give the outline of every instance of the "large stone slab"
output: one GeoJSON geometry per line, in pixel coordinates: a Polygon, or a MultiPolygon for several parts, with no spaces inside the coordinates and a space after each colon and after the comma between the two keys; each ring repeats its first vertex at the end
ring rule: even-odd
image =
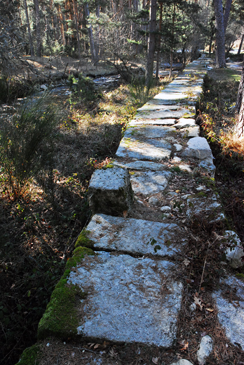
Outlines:
{"type": "Polygon", "coordinates": [[[134,172],[131,176],[131,181],[133,193],[140,194],[147,196],[161,192],[166,188],[168,184],[168,180],[170,176],[170,172],[166,173],[149,171],[147,172],[134,172]]]}
{"type": "Polygon", "coordinates": [[[244,351],[244,284],[242,280],[240,280],[233,276],[229,276],[229,277],[225,279],[221,279],[222,289],[219,290],[213,293],[213,298],[215,299],[218,311],[218,318],[220,323],[223,327],[225,329],[226,335],[233,345],[238,344],[242,347],[244,351]],[[227,289],[228,294],[226,295],[224,294],[227,289]]]}
{"type": "Polygon", "coordinates": [[[183,109],[177,110],[168,110],[170,109],[151,111],[139,112],[136,114],[136,118],[153,119],[164,119],[173,118],[178,119],[186,115],[191,115],[192,113],[187,109],[181,108],[183,109]]]}
{"type": "Polygon", "coordinates": [[[162,144],[158,146],[158,147],[153,144],[153,139],[149,142],[141,142],[135,139],[131,138],[123,138],[117,151],[116,154],[117,157],[128,158],[133,158],[141,160],[161,160],[165,159],[170,158],[171,152],[171,150],[167,148],[163,148],[162,144]]]}
{"type": "Polygon", "coordinates": [[[186,236],[182,229],[177,225],[173,223],[163,223],[137,219],[108,216],[103,214],[94,215],[87,228],[87,238],[92,241],[93,249],[115,250],[133,254],[139,254],[143,255],[148,254],[158,256],[167,256],[171,257],[181,250],[186,241],[186,236]]]}
{"type": "Polygon", "coordinates": [[[182,154],[182,156],[191,157],[197,158],[201,160],[209,158],[213,158],[211,149],[207,141],[204,137],[194,137],[188,141],[187,144],[188,146],[182,154]]]}
{"type": "Polygon", "coordinates": [[[105,252],[101,252],[94,257],[85,260],[84,265],[78,264],[69,276],[68,283],[80,287],[82,291],[87,293],[87,298],[80,301],[77,307],[80,317],[80,324],[77,330],[79,335],[90,340],[95,339],[119,342],[138,343],[168,347],[172,345],[176,337],[177,327],[177,317],[181,304],[183,285],[171,279],[171,272],[178,270],[175,264],[165,261],[156,261],[149,258],[138,259],[127,255],[112,254],[105,252]]]}
{"type": "Polygon", "coordinates": [[[88,198],[90,207],[93,213],[104,213],[118,215],[122,215],[124,211],[127,211],[131,209],[133,199],[133,195],[131,186],[129,173],[126,169],[118,168],[110,168],[103,170],[96,170],[93,174],[90,181],[88,192],[88,198]]]}
{"type": "MultiPolygon", "coordinates": [[[[135,126],[135,127],[127,129],[124,135],[124,138],[133,138],[137,140],[157,138],[163,138],[174,131],[174,129],[170,127],[162,126],[135,126]]],[[[168,145],[168,148],[170,148],[170,145],[168,145]]]]}
{"type": "Polygon", "coordinates": [[[207,223],[222,222],[226,220],[225,216],[222,211],[222,206],[217,200],[216,196],[214,194],[211,196],[205,196],[201,193],[192,195],[187,198],[187,208],[186,215],[189,220],[206,220],[209,222],[207,223]]]}
{"type": "Polygon", "coordinates": [[[165,165],[161,164],[162,163],[157,163],[149,161],[141,161],[141,160],[129,162],[117,161],[115,160],[113,163],[114,165],[119,167],[124,168],[131,170],[148,170],[157,171],[164,170],[166,169],[165,165]]]}
{"type": "Polygon", "coordinates": [[[155,125],[172,125],[172,126],[177,122],[176,119],[172,118],[166,119],[142,119],[144,118],[140,119],[132,120],[129,124],[130,128],[132,126],[138,126],[155,125]]]}

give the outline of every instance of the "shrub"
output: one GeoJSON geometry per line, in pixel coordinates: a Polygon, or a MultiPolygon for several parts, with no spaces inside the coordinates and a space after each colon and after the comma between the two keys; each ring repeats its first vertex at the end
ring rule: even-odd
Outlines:
{"type": "Polygon", "coordinates": [[[21,195],[29,179],[34,176],[46,166],[46,160],[50,160],[50,155],[53,150],[52,146],[55,127],[58,121],[56,109],[53,104],[47,102],[50,95],[47,93],[38,99],[29,99],[18,113],[7,119],[0,128],[0,154],[1,176],[1,182],[5,184],[5,190],[16,199],[21,195]]]}
{"type": "Polygon", "coordinates": [[[86,77],[81,74],[80,73],[77,80],[72,74],[69,78],[69,82],[72,89],[71,103],[74,104],[81,103],[85,104],[89,106],[93,104],[97,99],[101,97],[101,93],[97,90],[93,81],[88,77],[86,77]]]}

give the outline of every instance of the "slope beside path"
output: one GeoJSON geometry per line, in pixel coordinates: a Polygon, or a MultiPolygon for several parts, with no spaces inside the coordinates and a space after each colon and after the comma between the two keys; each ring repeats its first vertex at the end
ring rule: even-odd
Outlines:
{"type": "MultiPolygon", "coordinates": [[[[149,349],[161,349],[165,353],[169,352],[167,364],[189,365],[193,363],[206,364],[217,340],[216,332],[209,330],[211,321],[223,334],[230,345],[244,347],[244,327],[241,321],[244,317],[244,289],[241,279],[227,274],[225,261],[220,282],[216,276],[217,287],[204,289],[204,273],[210,248],[214,244],[224,249],[228,243],[238,243],[238,238],[233,231],[226,231],[226,221],[214,183],[215,168],[212,153],[206,139],[200,136],[200,128],[195,122],[197,101],[202,91],[203,81],[209,60],[203,57],[189,64],[182,74],[151,100],[138,110],[136,117],[129,124],[110,168],[95,171],[90,182],[89,201],[93,214],[91,221],[78,238],[73,257],[68,263],[63,277],[57,285],[38,328],[38,338],[47,341],[51,336],[64,340],[119,344],[145,346],[149,349]],[[198,226],[209,232],[209,241],[203,263],[198,293],[189,294],[189,270],[194,280],[194,251],[201,241],[194,235],[198,226]],[[202,334],[195,332],[192,320],[186,323],[187,318],[204,316],[206,330],[202,334]],[[188,336],[199,351],[184,352],[189,347],[188,336]],[[208,303],[203,301],[200,291],[207,291],[208,303]],[[180,354],[175,350],[177,342],[184,348],[180,354]],[[231,301],[225,292],[231,288],[233,295],[231,301]]],[[[128,360],[91,351],[84,362],[81,356],[78,364],[127,364],[128,360]]],[[[166,364],[160,354],[143,363],[166,364]]],[[[233,255],[234,249],[228,257],[231,263],[238,261],[233,255]]],[[[221,263],[220,255],[216,260],[221,263]]]]}

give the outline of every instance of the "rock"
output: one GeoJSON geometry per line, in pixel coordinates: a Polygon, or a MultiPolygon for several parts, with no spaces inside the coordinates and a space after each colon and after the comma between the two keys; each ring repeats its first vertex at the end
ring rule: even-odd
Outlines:
{"type": "Polygon", "coordinates": [[[167,212],[171,211],[171,207],[169,206],[164,206],[159,209],[163,212],[167,212]]]}
{"type": "Polygon", "coordinates": [[[222,289],[215,291],[212,295],[216,302],[217,307],[218,311],[218,319],[221,325],[225,330],[227,337],[233,345],[239,344],[244,351],[244,284],[242,280],[240,280],[233,276],[228,277],[223,279],[222,278],[220,282],[222,289]],[[226,291],[229,291],[229,299],[226,295],[226,291]]]}
{"type": "Polygon", "coordinates": [[[173,126],[177,129],[182,129],[187,127],[191,127],[195,126],[195,119],[191,118],[180,118],[177,124],[176,124],[173,126]]]}
{"type": "Polygon", "coordinates": [[[202,160],[208,158],[213,158],[211,149],[206,139],[202,137],[194,137],[187,142],[188,146],[182,154],[182,156],[190,157],[194,157],[199,159],[202,160]]]}
{"type": "Polygon", "coordinates": [[[233,268],[238,268],[243,266],[244,264],[243,257],[244,259],[244,251],[239,236],[233,231],[226,231],[225,234],[226,240],[227,238],[228,243],[231,247],[228,248],[225,252],[227,261],[229,261],[230,266],[233,268]]]}
{"type": "Polygon", "coordinates": [[[115,217],[102,214],[95,214],[87,227],[87,238],[93,243],[92,246],[94,249],[115,250],[133,254],[150,254],[156,256],[167,256],[172,257],[183,248],[187,238],[185,233],[177,224],[156,222],[138,219],[127,219],[120,217],[115,217]]]}
{"type": "Polygon", "coordinates": [[[157,261],[147,258],[138,259],[129,255],[113,254],[106,252],[99,252],[96,256],[86,259],[84,264],[78,263],[73,272],[71,270],[67,284],[78,286],[82,291],[87,293],[86,298],[77,302],[77,311],[80,324],[77,329],[78,335],[84,339],[103,340],[118,342],[137,343],[167,347],[171,347],[176,337],[178,313],[181,307],[183,285],[172,278],[171,273],[177,271],[177,266],[173,263],[161,260],[157,261]]]}
{"type": "Polygon", "coordinates": [[[162,164],[149,161],[134,161],[129,163],[120,161],[114,161],[113,164],[120,167],[132,170],[150,170],[154,171],[165,170],[165,166],[162,164]]]}
{"type": "MultiPolygon", "coordinates": [[[[135,138],[138,140],[144,140],[144,138],[148,139],[155,138],[162,138],[166,136],[174,131],[171,127],[159,126],[146,126],[142,127],[138,127],[128,128],[124,134],[124,138],[135,138]]],[[[167,144],[168,148],[170,148],[170,144],[167,144]]]]}
{"type": "Polygon", "coordinates": [[[146,195],[146,196],[160,192],[162,192],[167,187],[168,181],[168,180],[165,175],[161,172],[153,172],[149,171],[147,172],[136,172],[132,175],[131,176],[131,182],[134,193],[138,194],[146,195]]]}
{"type": "Polygon", "coordinates": [[[175,147],[176,152],[177,152],[181,151],[183,147],[181,146],[183,145],[177,144],[172,145],[175,147]]]}
{"type": "Polygon", "coordinates": [[[185,171],[189,173],[192,173],[192,170],[190,166],[186,164],[180,164],[179,167],[182,171],[185,171]]]}
{"type": "Polygon", "coordinates": [[[199,349],[197,352],[197,357],[199,364],[200,365],[204,365],[206,362],[207,357],[211,354],[213,347],[213,341],[211,337],[207,335],[203,337],[202,337],[199,349]]]}
{"type": "Polygon", "coordinates": [[[139,112],[136,114],[136,118],[151,119],[178,119],[186,115],[191,115],[191,114],[188,109],[181,108],[178,110],[168,110],[170,109],[152,111],[146,112],[148,111],[143,112],[139,112]]]}
{"type": "Polygon", "coordinates": [[[180,132],[182,132],[182,137],[187,138],[189,138],[198,137],[200,133],[200,127],[198,126],[193,126],[195,127],[190,127],[186,129],[184,129],[180,132]]]}
{"type": "Polygon", "coordinates": [[[208,221],[208,223],[221,222],[225,220],[225,215],[221,212],[222,208],[220,203],[216,201],[216,197],[214,195],[212,196],[205,196],[199,195],[203,192],[200,192],[200,193],[193,195],[187,199],[187,208],[186,215],[189,221],[190,220],[199,220],[201,221],[203,219],[208,221]]]}
{"type": "Polygon", "coordinates": [[[213,163],[213,158],[208,158],[203,160],[202,160],[199,165],[199,167],[203,168],[204,169],[208,172],[211,177],[214,177],[215,176],[215,172],[216,168],[214,164],[213,163]]]}
{"type": "Polygon", "coordinates": [[[129,126],[147,125],[173,125],[177,122],[176,121],[174,118],[164,119],[145,119],[141,118],[141,119],[132,120],[129,124],[129,126]]]}
{"type": "Polygon", "coordinates": [[[149,203],[150,204],[154,206],[158,205],[160,201],[159,200],[159,199],[153,196],[151,197],[150,197],[148,201],[149,203]]]}
{"type": "Polygon", "coordinates": [[[123,215],[123,212],[131,209],[133,200],[133,194],[130,181],[130,176],[128,171],[124,169],[120,168],[110,168],[103,170],[96,170],[93,174],[90,181],[88,192],[88,198],[90,207],[93,213],[108,213],[114,215],[123,215]]]}
{"type": "Polygon", "coordinates": [[[49,88],[44,84],[40,86],[41,89],[45,91],[49,88]]]}
{"type": "Polygon", "coordinates": [[[171,364],[172,365],[194,365],[192,363],[187,360],[183,359],[180,359],[180,360],[176,362],[171,364]]]}
{"type": "Polygon", "coordinates": [[[171,149],[165,148],[162,147],[162,143],[158,147],[154,145],[153,140],[149,140],[148,142],[141,142],[135,139],[129,139],[123,138],[117,151],[116,154],[117,157],[128,158],[135,158],[141,160],[161,160],[170,158],[171,153],[171,149]]]}

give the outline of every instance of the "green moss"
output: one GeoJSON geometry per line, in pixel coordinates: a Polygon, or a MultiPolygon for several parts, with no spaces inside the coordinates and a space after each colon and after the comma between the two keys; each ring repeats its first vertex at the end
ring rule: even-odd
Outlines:
{"type": "Polygon", "coordinates": [[[197,195],[196,193],[197,197],[207,197],[207,194],[205,192],[201,191],[202,192],[198,192],[197,195]]]}
{"type": "Polygon", "coordinates": [[[88,238],[90,231],[83,229],[78,238],[75,244],[75,247],[82,247],[93,248],[94,246],[94,242],[88,238]]]}
{"type": "Polygon", "coordinates": [[[243,281],[244,281],[244,274],[242,273],[237,273],[236,276],[237,278],[243,281]]]}
{"type": "Polygon", "coordinates": [[[74,251],[72,258],[66,263],[66,269],[61,279],[56,286],[53,292],[49,303],[44,314],[39,323],[37,336],[39,340],[51,335],[64,339],[74,337],[77,333],[77,328],[79,324],[78,314],[76,310],[76,304],[77,300],[86,298],[86,293],[81,290],[78,286],[69,284],[67,282],[68,277],[72,268],[76,266],[86,255],[94,255],[94,253],[91,249],[84,247],[77,247],[74,251]]]}
{"type": "Polygon", "coordinates": [[[38,365],[38,355],[40,351],[40,349],[39,345],[36,344],[24,350],[21,356],[19,362],[15,365],[38,365]]]}

